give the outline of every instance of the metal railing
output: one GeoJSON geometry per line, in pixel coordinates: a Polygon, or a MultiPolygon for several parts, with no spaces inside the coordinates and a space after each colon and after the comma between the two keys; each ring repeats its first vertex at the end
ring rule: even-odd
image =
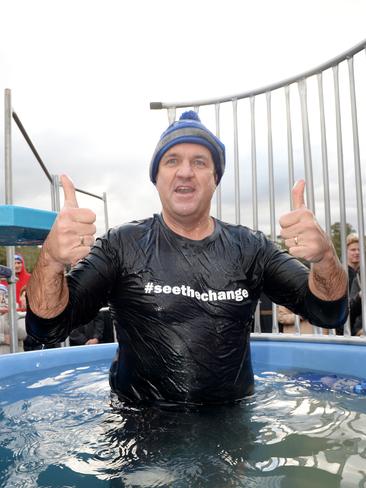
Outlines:
{"type": "MultiPolygon", "coordinates": [[[[152,102],[149,107],[154,110],[167,109],[169,124],[176,119],[178,110],[188,108],[200,111],[202,121],[223,140],[227,149],[227,172],[216,192],[216,213],[218,217],[265,231],[272,239],[276,241],[278,226],[275,218],[292,206],[290,193],[296,177],[305,177],[307,206],[314,212],[327,233],[331,233],[332,222],[340,224],[341,258],[343,266],[347,270],[346,225],[350,219],[360,237],[360,275],[362,294],[362,321],[364,334],[366,334],[366,287],[363,194],[366,183],[365,179],[366,153],[366,141],[358,139],[360,122],[364,133],[366,129],[366,50],[366,39],[349,50],[313,69],[279,82],[235,95],[183,102],[152,102]]],[[[273,332],[278,331],[276,308],[273,304],[273,332]]],[[[259,313],[257,309],[255,331],[259,331],[259,313]]],[[[344,335],[351,335],[348,321],[344,330],[344,335]]],[[[322,330],[313,327],[314,333],[320,334],[322,330]]],[[[299,320],[294,330],[299,333],[299,320]]]]}
{"type": "MultiPolygon", "coordinates": [[[[13,205],[13,179],[12,156],[12,121],[13,119],[25,140],[50,183],[51,207],[53,211],[60,212],[60,196],[59,192],[60,188],[59,177],[50,173],[35,147],[30,137],[24,127],[19,117],[12,107],[11,96],[11,89],[5,89],[4,98],[4,152],[5,174],[5,204],[9,205],[13,205]]],[[[9,319],[11,334],[11,340],[10,349],[12,353],[18,351],[17,317],[16,306],[16,296],[15,292],[16,286],[16,280],[14,272],[14,260],[15,246],[6,246],[6,253],[7,265],[12,271],[12,276],[8,278],[9,304],[9,319]]],[[[99,199],[103,202],[105,229],[109,229],[107,198],[105,191],[102,196],[77,188],[76,191],[91,197],[99,199]]]]}

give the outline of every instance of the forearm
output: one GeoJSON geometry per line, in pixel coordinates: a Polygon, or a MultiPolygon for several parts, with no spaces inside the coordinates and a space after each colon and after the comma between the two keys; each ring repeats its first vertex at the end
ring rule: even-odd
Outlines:
{"type": "Polygon", "coordinates": [[[69,292],[64,271],[64,266],[53,261],[49,256],[46,249],[43,248],[40,255],[27,286],[27,297],[28,303],[32,311],[41,318],[52,318],[57,316],[63,312],[66,307],[69,300],[69,292]]]}
{"type": "Polygon", "coordinates": [[[348,279],[346,271],[343,268],[333,248],[330,248],[321,261],[312,264],[309,276],[309,287],[312,293],[317,297],[323,300],[330,301],[337,300],[343,297],[347,294],[348,284],[348,279]]]}

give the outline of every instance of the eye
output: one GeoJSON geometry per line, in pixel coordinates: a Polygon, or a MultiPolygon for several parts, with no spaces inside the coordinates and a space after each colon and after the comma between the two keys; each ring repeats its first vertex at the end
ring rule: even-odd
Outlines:
{"type": "Polygon", "coordinates": [[[203,159],[195,159],[193,162],[194,166],[198,168],[202,168],[207,166],[207,164],[205,160],[203,159]]]}
{"type": "Polygon", "coordinates": [[[175,158],[169,158],[165,161],[165,165],[171,167],[176,166],[178,162],[179,161],[175,158]]]}

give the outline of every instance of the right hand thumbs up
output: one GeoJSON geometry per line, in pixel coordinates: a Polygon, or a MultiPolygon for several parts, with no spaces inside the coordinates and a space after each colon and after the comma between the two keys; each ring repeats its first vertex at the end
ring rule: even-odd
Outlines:
{"type": "Polygon", "coordinates": [[[60,179],[64,194],[64,206],[57,217],[53,226],[43,246],[45,251],[53,264],[60,269],[67,265],[73,265],[88,254],[94,242],[94,235],[96,231],[95,221],[96,219],[95,213],[91,210],[86,208],[79,208],[74,185],[71,179],[67,175],[62,175],[60,179]]]}

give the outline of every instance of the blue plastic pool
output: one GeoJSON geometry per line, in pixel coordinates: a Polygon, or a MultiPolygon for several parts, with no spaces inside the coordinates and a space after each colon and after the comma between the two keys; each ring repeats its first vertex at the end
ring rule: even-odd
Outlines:
{"type": "Polygon", "coordinates": [[[47,487],[201,487],[220,488],[245,486],[254,487],[310,487],[366,486],[366,443],[364,432],[366,421],[366,370],[363,365],[366,352],[365,346],[322,342],[293,342],[261,340],[252,342],[252,353],[256,379],[256,394],[237,406],[208,408],[194,412],[169,412],[152,408],[140,410],[121,407],[110,394],[108,382],[108,368],[116,348],[115,344],[46,350],[0,357],[0,487],[47,487]]]}

